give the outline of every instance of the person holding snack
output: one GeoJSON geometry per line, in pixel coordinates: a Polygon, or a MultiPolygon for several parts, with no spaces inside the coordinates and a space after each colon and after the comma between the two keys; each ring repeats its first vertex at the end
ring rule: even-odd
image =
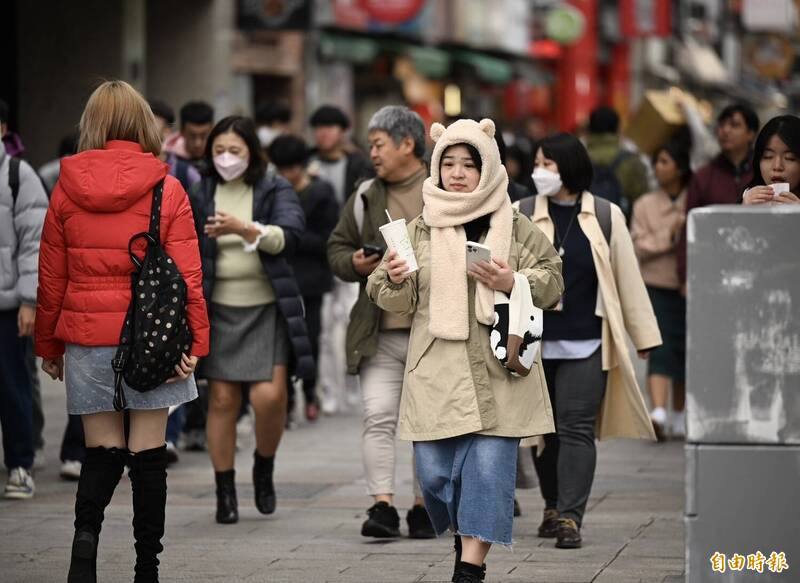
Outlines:
{"type": "Polygon", "coordinates": [[[446,128],[437,122],[430,128],[434,144],[430,176],[423,185],[424,213],[409,224],[408,234],[418,268],[414,268],[393,248],[368,279],[366,292],[379,308],[396,315],[413,318],[399,419],[399,438],[413,441],[416,466],[427,509],[437,536],[450,529],[455,535],[456,562],[452,581],[463,583],[481,582],[485,575],[485,558],[493,544],[511,546],[517,451],[521,438],[550,433],[555,429],[541,364],[537,357],[528,376],[514,376],[501,362],[489,342],[491,327],[495,322],[495,291],[513,296],[520,280],[535,305],[546,309],[556,305],[562,292],[561,260],[542,232],[513,208],[507,193],[508,178],[494,138],[495,124],[487,118],[479,122],[463,119],[446,128]],[[489,247],[492,262],[467,260],[468,241],[475,255],[489,247]]]}
{"type": "Polygon", "coordinates": [[[753,179],[748,188],[744,193],[741,202],[746,205],[775,204],[779,205],[800,203],[800,128],[800,118],[793,115],[784,115],[773,118],[763,128],[756,139],[753,157],[753,179]]]}
{"type": "MultiPolygon", "coordinates": [[[[403,106],[386,106],[374,114],[368,125],[369,153],[378,177],[362,182],[345,204],[339,221],[328,242],[328,261],[334,274],[344,281],[360,283],[359,297],[351,312],[346,341],[348,373],[359,375],[363,401],[363,429],[362,446],[368,493],[374,501],[360,532],[366,537],[387,538],[399,536],[399,516],[394,504],[396,431],[411,322],[410,317],[382,310],[370,303],[365,291],[366,279],[380,263],[385,247],[379,228],[387,222],[386,211],[395,219],[410,222],[423,211],[422,186],[428,172],[422,158],[425,152],[424,125],[420,116],[403,106]]],[[[415,501],[406,518],[410,538],[432,538],[434,534],[414,476],[415,501]]]]}

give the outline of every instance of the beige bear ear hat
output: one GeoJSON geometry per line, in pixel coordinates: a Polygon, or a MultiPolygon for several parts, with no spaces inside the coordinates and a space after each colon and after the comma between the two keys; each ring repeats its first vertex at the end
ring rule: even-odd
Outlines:
{"type": "MultiPolygon", "coordinates": [[[[495,138],[495,124],[490,118],[479,121],[457,120],[447,128],[437,122],[431,126],[430,134],[435,143],[431,161],[431,175],[423,185],[423,219],[431,230],[431,290],[429,330],[434,337],[451,340],[467,340],[469,333],[468,286],[466,268],[466,235],[463,224],[490,214],[490,227],[483,244],[491,248],[493,257],[508,262],[513,226],[513,211],[507,191],[508,179],[505,168],[500,162],[499,150],[495,138]],[[439,165],[444,152],[451,146],[465,143],[477,148],[482,160],[481,176],[477,189],[470,193],[450,192],[438,187],[440,180],[439,165]]],[[[479,322],[491,326],[494,318],[494,291],[478,281],[475,294],[475,313],[479,322]]]]}
{"type": "Polygon", "coordinates": [[[482,161],[481,180],[478,186],[478,190],[485,188],[488,182],[502,177],[500,169],[505,167],[501,166],[499,149],[494,138],[496,130],[494,122],[490,119],[485,118],[478,122],[467,119],[458,120],[446,128],[440,123],[433,123],[430,129],[430,135],[435,144],[432,154],[431,163],[431,176],[437,186],[440,182],[440,169],[441,159],[446,149],[453,145],[466,143],[471,145],[477,149],[481,156],[482,161]]]}

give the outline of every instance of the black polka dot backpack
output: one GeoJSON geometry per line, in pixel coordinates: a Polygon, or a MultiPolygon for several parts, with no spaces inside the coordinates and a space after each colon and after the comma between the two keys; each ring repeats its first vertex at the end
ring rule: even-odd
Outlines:
{"type": "Polygon", "coordinates": [[[114,409],[119,411],[125,409],[127,404],[122,386],[123,379],[128,387],[140,392],[152,391],[175,375],[175,366],[179,364],[183,353],[189,354],[192,343],[192,336],[187,321],[186,309],[187,299],[187,286],[174,261],[165,251],[160,241],[160,213],[163,190],[163,180],[154,187],[149,231],[136,234],[129,241],[128,251],[135,268],[132,274],[132,298],[122,327],[118,349],[112,364],[115,375],[114,409]],[[146,250],[143,259],[139,258],[134,251],[134,243],[140,239],[146,241],[146,250]]]}

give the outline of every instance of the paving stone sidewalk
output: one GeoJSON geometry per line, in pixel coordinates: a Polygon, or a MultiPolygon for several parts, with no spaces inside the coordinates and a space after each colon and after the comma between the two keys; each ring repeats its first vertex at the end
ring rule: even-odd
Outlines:
{"type": "MultiPolygon", "coordinates": [[[[180,463],[170,470],[165,551],[162,555],[161,581],[214,582],[334,583],[345,582],[378,583],[448,582],[452,571],[452,540],[414,541],[405,538],[390,542],[367,541],[358,534],[369,503],[362,474],[360,444],[361,422],[357,416],[322,417],[315,425],[301,425],[286,434],[276,462],[278,511],[266,518],[253,507],[251,477],[253,438],[242,436],[237,459],[240,523],[226,526],[215,524],[213,473],[206,453],[181,452],[180,463]]],[[[571,551],[554,549],[552,542],[535,536],[543,505],[537,489],[518,492],[524,515],[516,520],[514,551],[496,548],[489,554],[488,583],[568,582],[573,583],[676,583],[684,580],[683,445],[614,441],[600,444],[597,475],[584,526],[585,548],[571,551]]],[[[30,501],[0,501],[0,580],[4,583],[65,582],[71,541],[75,484],[58,479],[58,450],[65,420],[63,386],[43,380],[48,466],[36,474],[37,497],[30,501]]],[[[131,582],[134,562],[129,481],[124,477],[105,516],[98,562],[99,582],[131,582]]],[[[411,501],[410,445],[400,444],[398,506],[403,517],[411,501]]]]}

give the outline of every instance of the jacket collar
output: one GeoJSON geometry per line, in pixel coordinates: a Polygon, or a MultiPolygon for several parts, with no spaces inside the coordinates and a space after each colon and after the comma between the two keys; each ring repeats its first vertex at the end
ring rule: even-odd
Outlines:
{"type": "Polygon", "coordinates": [[[124,140],[108,140],[105,144],[103,149],[108,150],[122,150],[136,152],[143,152],[142,146],[138,143],[130,141],[124,140]]]}
{"type": "MultiPolygon", "coordinates": [[[[537,195],[535,199],[534,214],[533,212],[532,222],[551,221],[549,213],[548,197],[541,196],[537,195]]],[[[580,200],[581,206],[580,214],[595,216],[595,210],[594,197],[589,191],[584,191],[580,200]]]]}

